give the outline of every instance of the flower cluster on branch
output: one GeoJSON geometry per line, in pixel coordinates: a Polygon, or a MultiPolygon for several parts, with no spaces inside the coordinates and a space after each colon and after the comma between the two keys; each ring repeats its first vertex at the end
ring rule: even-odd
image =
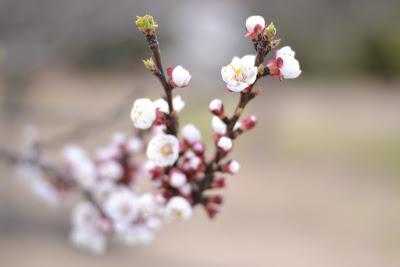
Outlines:
{"type": "Polygon", "coordinates": [[[238,102],[232,113],[227,111],[222,100],[213,98],[208,108],[212,115],[211,124],[213,130],[214,152],[211,158],[206,157],[206,147],[203,141],[201,132],[192,123],[179,128],[179,116],[186,104],[179,95],[174,96],[176,91],[189,85],[192,77],[189,71],[182,66],[163,68],[157,33],[158,25],[150,15],[136,18],[136,26],[145,37],[152,55],[149,59],[143,60],[144,66],[162,83],[163,95],[158,99],[139,98],[134,101],[130,116],[133,127],[139,129],[139,137],[129,137],[120,133],[115,133],[109,144],[98,149],[92,158],[81,147],[74,145],[66,146],[62,154],[62,162],[57,166],[51,164],[36,134],[31,133],[22,156],[18,157],[8,154],[6,158],[17,165],[19,174],[30,177],[34,193],[54,206],[69,200],[74,194],[82,197],[72,212],[71,220],[72,228],[70,236],[71,241],[78,246],[99,254],[105,250],[108,238],[112,236],[128,244],[147,244],[154,238],[154,234],[164,223],[192,217],[194,206],[202,206],[209,217],[214,218],[220,211],[224,199],[220,190],[226,186],[228,176],[236,174],[240,169],[240,163],[231,158],[234,142],[238,137],[255,127],[257,121],[254,115],[242,116],[248,103],[258,96],[259,92],[253,88],[258,80],[269,75],[281,80],[297,78],[301,72],[299,64],[292,49],[287,46],[276,50],[275,57],[266,63],[266,56],[279,45],[280,39],[276,38],[276,28],[272,22],[267,26],[262,16],[252,16],[247,19],[245,25],[245,37],[250,39],[256,54],[234,57],[230,64],[221,68],[221,75],[227,89],[238,94],[238,102]],[[141,194],[137,187],[137,180],[143,176],[149,177],[154,190],[141,194]],[[144,154],[148,159],[144,162],[140,161],[140,154],[144,154]]]}

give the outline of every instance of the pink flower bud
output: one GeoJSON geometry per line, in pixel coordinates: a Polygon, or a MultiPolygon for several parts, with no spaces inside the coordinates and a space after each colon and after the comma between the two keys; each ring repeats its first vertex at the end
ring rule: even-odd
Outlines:
{"type": "Polygon", "coordinates": [[[226,178],[222,176],[219,176],[215,178],[212,185],[213,188],[224,188],[226,185],[226,178]]]}
{"type": "Polygon", "coordinates": [[[223,166],[223,170],[226,172],[231,173],[229,174],[234,174],[238,173],[240,169],[240,165],[239,162],[235,161],[236,160],[232,160],[230,161],[226,164],[223,166]]]}
{"type": "Polygon", "coordinates": [[[181,66],[178,66],[174,68],[173,67],[172,72],[170,68],[169,67],[168,73],[171,77],[174,86],[175,85],[177,87],[184,87],[188,85],[191,79],[191,76],[189,72],[181,66]]]}
{"type": "Polygon", "coordinates": [[[246,28],[247,34],[244,36],[249,37],[255,39],[257,35],[257,32],[261,32],[265,27],[265,21],[263,17],[259,16],[250,16],[246,21],[246,28]]]}
{"type": "Polygon", "coordinates": [[[223,200],[223,196],[219,195],[217,195],[209,197],[209,202],[212,203],[220,205],[222,204],[224,199],[223,200]]]}
{"type": "Polygon", "coordinates": [[[207,213],[210,219],[216,218],[215,217],[219,212],[219,210],[214,206],[210,203],[205,206],[205,208],[207,213]]]}
{"type": "Polygon", "coordinates": [[[201,143],[199,142],[195,142],[197,143],[193,144],[192,148],[196,155],[200,156],[204,154],[205,150],[205,146],[201,143]]]}
{"type": "Polygon", "coordinates": [[[247,117],[242,121],[241,126],[244,130],[249,130],[253,128],[256,124],[256,117],[252,115],[251,115],[247,117]]]}
{"type": "Polygon", "coordinates": [[[187,180],[186,175],[180,171],[175,169],[173,169],[170,173],[170,178],[169,182],[171,186],[175,188],[179,188],[186,184],[187,180]]]}
{"type": "Polygon", "coordinates": [[[217,116],[221,116],[224,112],[224,107],[223,102],[219,99],[215,99],[211,101],[209,105],[209,109],[213,114],[217,116]]]}

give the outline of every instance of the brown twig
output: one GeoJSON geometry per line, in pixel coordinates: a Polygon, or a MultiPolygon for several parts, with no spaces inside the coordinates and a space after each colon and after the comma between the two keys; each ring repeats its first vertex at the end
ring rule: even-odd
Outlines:
{"type": "Polygon", "coordinates": [[[166,127],[167,125],[166,133],[171,134],[176,136],[178,127],[178,119],[174,110],[173,103],[173,97],[172,93],[173,87],[171,83],[167,79],[162,65],[161,58],[161,54],[157,37],[155,32],[150,32],[147,34],[145,34],[149,47],[152,52],[152,57],[157,68],[154,73],[161,83],[164,89],[166,101],[167,101],[169,109],[169,114],[167,114],[167,120],[166,127]]]}

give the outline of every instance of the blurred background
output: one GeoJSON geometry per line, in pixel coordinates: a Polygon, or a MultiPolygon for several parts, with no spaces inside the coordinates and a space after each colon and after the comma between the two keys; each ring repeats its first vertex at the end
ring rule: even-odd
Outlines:
{"type": "Polygon", "coordinates": [[[90,150],[106,142],[113,131],[133,132],[128,115],[135,97],[159,97],[161,90],[158,81],[145,71],[140,60],[149,56],[144,38],[134,27],[135,16],[151,13],[159,23],[159,36],[165,68],[180,64],[191,71],[193,77],[190,87],[178,91],[188,103],[182,115],[182,123],[193,122],[203,130],[203,138],[211,142],[210,115],[207,111],[208,102],[215,97],[225,99],[229,110],[237,102],[237,94],[226,94],[220,74],[221,66],[227,65],[233,56],[253,53],[251,43],[243,38],[245,18],[257,14],[274,21],[283,45],[292,45],[304,71],[298,80],[280,82],[267,77],[258,84],[262,89],[261,96],[251,103],[248,113],[257,115],[259,126],[236,142],[234,156],[243,164],[240,174],[233,178],[225,194],[227,200],[221,215],[211,223],[200,208],[192,221],[167,226],[151,246],[132,248],[112,243],[106,256],[94,257],[76,249],[67,242],[69,227],[69,208],[51,210],[35,199],[24,185],[17,181],[11,168],[1,165],[0,196],[0,250],[1,266],[201,266],[392,267],[400,266],[400,4],[397,0],[302,0],[212,1],[62,0],[0,0],[0,145],[16,151],[21,128],[28,123],[37,125],[50,151],[56,158],[63,144],[79,142],[90,150]]]}

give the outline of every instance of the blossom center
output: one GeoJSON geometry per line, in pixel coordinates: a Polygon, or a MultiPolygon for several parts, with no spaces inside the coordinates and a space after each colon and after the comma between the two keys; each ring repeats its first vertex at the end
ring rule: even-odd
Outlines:
{"type": "Polygon", "coordinates": [[[163,156],[167,156],[171,155],[173,151],[172,150],[172,145],[170,143],[166,143],[168,144],[165,144],[161,147],[160,152],[163,156]]]}
{"type": "Polygon", "coordinates": [[[127,216],[131,211],[131,210],[130,206],[126,203],[125,204],[121,206],[121,210],[120,210],[122,214],[122,215],[127,216]]]}

